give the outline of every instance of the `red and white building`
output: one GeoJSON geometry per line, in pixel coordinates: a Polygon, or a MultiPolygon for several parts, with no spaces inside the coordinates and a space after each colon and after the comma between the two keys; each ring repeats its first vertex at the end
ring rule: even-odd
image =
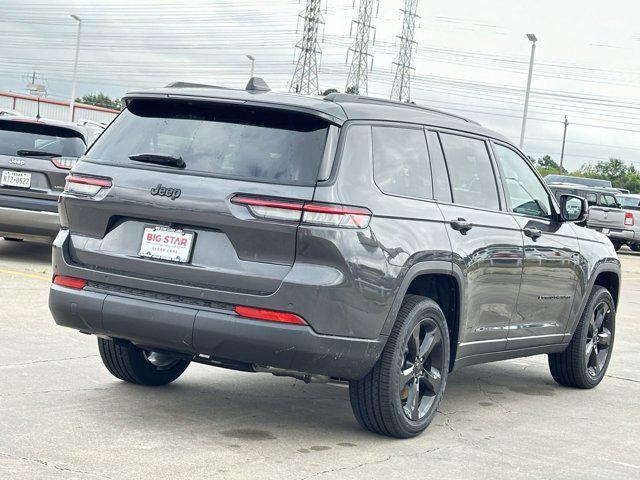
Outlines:
{"type": "MultiPolygon", "coordinates": [[[[10,92],[0,92],[0,108],[15,110],[24,115],[36,117],[38,110],[38,98],[39,98],[39,109],[41,117],[63,121],[68,121],[69,117],[69,102],[56,100],[25,94],[10,92]]],[[[120,112],[117,110],[78,103],[74,103],[74,121],[89,120],[108,124],[120,112]]]]}

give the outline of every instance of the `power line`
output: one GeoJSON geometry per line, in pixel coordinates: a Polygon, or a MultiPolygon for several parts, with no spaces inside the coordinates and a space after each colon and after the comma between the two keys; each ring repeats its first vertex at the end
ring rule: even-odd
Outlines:
{"type": "Polygon", "coordinates": [[[417,14],[418,0],[405,0],[405,8],[400,11],[403,13],[403,20],[402,33],[398,37],[400,40],[400,48],[397,59],[394,63],[396,69],[392,88],[390,98],[400,101],[410,101],[410,81],[413,68],[412,63],[412,58],[417,42],[414,41],[415,21],[418,16],[417,14]]]}
{"type": "MultiPolygon", "coordinates": [[[[347,63],[350,51],[352,54],[352,59],[346,83],[345,91],[357,94],[363,92],[368,95],[368,84],[369,58],[371,56],[371,69],[373,65],[373,56],[369,52],[370,43],[375,43],[375,28],[373,41],[370,42],[370,36],[372,28],[371,23],[372,13],[374,0],[360,0],[358,19],[353,21],[351,25],[352,31],[354,23],[356,26],[356,35],[354,43],[349,49],[347,53],[347,63]]],[[[379,9],[379,1],[377,4],[379,9]]]]}
{"type": "Polygon", "coordinates": [[[319,94],[318,66],[318,57],[321,53],[318,42],[318,28],[320,24],[324,23],[321,13],[321,0],[307,0],[306,7],[299,17],[304,20],[303,31],[301,40],[296,45],[296,50],[299,50],[296,66],[290,86],[289,91],[293,92],[309,94],[319,94]]]}

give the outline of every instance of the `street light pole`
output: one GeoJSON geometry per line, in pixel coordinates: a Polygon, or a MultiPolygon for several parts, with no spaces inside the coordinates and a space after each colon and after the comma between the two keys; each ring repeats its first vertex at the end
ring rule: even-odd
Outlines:
{"type": "Polygon", "coordinates": [[[565,149],[566,136],[567,132],[567,128],[569,123],[566,115],[565,115],[563,136],[561,152],[560,163],[560,168],[561,174],[563,171],[563,161],[565,149]]]}
{"type": "Polygon", "coordinates": [[[529,99],[532,79],[535,51],[536,46],[537,38],[534,34],[527,34],[528,40],[532,42],[531,53],[529,68],[527,85],[522,123],[520,141],[520,148],[523,149],[524,147],[524,141],[526,125],[528,110],[529,99]]]}
{"type": "Polygon", "coordinates": [[[78,22],[78,26],[76,43],[76,47],[74,65],[72,83],[71,95],[70,102],[69,121],[73,123],[76,89],[77,73],[79,54],[82,19],[76,15],[71,15],[72,18],[78,22]]]}
{"type": "Polygon", "coordinates": [[[250,60],[251,62],[251,71],[250,78],[253,78],[254,76],[255,58],[254,56],[250,55],[246,55],[246,58],[250,60]]]}

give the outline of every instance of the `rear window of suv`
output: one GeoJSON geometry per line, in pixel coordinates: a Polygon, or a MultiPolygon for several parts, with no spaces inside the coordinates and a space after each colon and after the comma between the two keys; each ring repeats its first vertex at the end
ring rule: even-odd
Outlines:
{"type": "Polygon", "coordinates": [[[186,165],[185,170],[192,173],[275,183],[315,185],[325,145],[328,128],[328,123],[312,116],[289,111],[250,107],[245,105],[169,100],[145,100],[133,100],[87,153],[87,157],[107,163],[134,165],[141,168],[157,168],[179,170],[174,167],[138,163],[130,160],[129,156],[141,154],[155,154],[182,158],[186,165]]]}
{"type": "Polygon", "coordinates": [[[67,157],[80,157],[86,149],[82,134],[72,129],[44,124],[33,121],[0,120],[0,155],[17,155],[20,150],[29,150],[41,152],[46,152],[56,155],[67,157]]]}

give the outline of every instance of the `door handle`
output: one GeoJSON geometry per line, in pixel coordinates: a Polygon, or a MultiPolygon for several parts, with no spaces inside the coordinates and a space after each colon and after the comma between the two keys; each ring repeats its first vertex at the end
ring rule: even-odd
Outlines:
{"type": "Polygon", "coordinates": [[[526,236],[531,238],[534,240],[540,237],[542,234],[541,230],[533,228],[524,228],[523,231],[526,236]]]}
{"type": "Polygon", "coordinates": [[[473,224],[467,221],[463,218],[459,218],[450,221],[450,224],[453,229],[460,232],[462,235],[466,235],[469,230],[473,228],[473,224]]]}

